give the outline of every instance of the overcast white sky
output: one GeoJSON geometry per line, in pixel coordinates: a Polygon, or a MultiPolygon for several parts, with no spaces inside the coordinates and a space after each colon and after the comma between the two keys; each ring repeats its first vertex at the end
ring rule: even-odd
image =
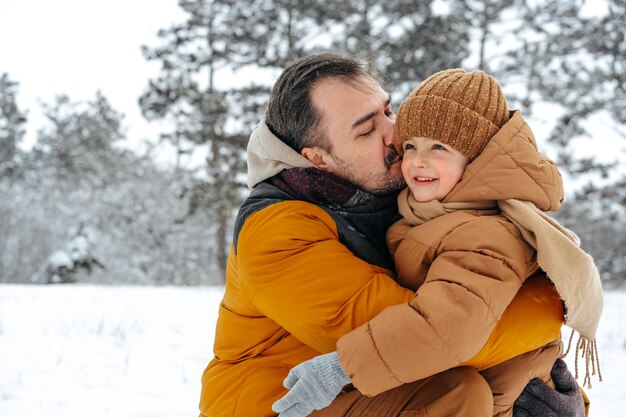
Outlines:
{"type": "Polygon", "coordinates": [[[156,128],[152,128],[143,120],[136,100],[146,86],[149,77],[158,73],[158,64],[146,62],[141,53],[140,46],[145,44],[154,46],[158,44],[157,33],[159,29],[168,27],[173,23],[184,19],[185,15],[177,5],[177,0],[0,0],[0,73],[7,72],[12,80],[19,82],[18,102],[22,109],[29,109],[27,142],[33,141],[38,127],[43,121],[38,100],[52,104],[55,95],[67,94],[72,101],[91,100],[95,98],[96,90],[100,89],[115,109],[126,114],[125,122],[129,138],[137,141],[158,136],[156,128]]]}

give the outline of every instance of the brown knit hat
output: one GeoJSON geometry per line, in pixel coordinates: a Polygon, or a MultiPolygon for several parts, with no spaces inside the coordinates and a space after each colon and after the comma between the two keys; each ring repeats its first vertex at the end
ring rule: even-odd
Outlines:
{"type": "Polygon", "coordinates": [[[490,139],[508,120],[509,113],[505,97],[499,85],[493,77],[481,71],[466,72],[462,69],[450,69],[433,74],[417,86],[400,106],[396,118],[394,137],[394,144],[399,153],[403,155],[402,142],[411,137],[424,137],[439,141],[450,146],[472,160],[479,155],[490,139]]]}

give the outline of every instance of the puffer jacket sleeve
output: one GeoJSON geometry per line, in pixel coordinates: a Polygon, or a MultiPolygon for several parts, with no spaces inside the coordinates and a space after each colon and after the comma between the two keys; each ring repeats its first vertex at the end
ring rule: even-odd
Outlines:
{"type": "Polygon", "coordinates": [[[392,279],[390,271],[369,264],[358,258],[340,242],[335,223],[327,213],[318,207],[301,201],[287,201],[272,205],[249,216],[241,231],[237,248],[242,289],[259,314],[270,318],[302,342],[321,353],[335,351],[338,338],[361,325],[389,306],[407,302],[414,297],[414,292],[403,288],[392,279]]]}
{"type": "MultiPolygon", "coordinates": [[[[421,379],[455,366],[475,355],[487,341],[496,323],[526,278],[536,269],[532,249],[523,242],[514,226],[499,217],[485,217],[459,226],[445,236],[436,250],[437,255],[430,267],[425,280],[410,302],[388,308],[369,322],[341,338],[338,343],[338,350],[341,361],[356,388],[365,395],[375,395],[405,383],[421,379]]],[[[405,239],[400,245],[424,245],[414,240],[405,239]]],[[[418,252],[424,248],[398,248],[405,253],[418,252]]]]}

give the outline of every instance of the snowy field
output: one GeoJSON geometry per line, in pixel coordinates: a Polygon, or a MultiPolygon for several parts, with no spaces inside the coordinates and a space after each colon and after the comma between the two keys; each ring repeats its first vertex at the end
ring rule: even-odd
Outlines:
{"type": "MultiPolygon", "coordinates": [[[[138,287],[107,287],[78,285],[40,286],[0,285],[0,417],[85,417],[184,417],[196,416],[201,374],[211,356],[212,338],[222,288],[138,287]]],[[[626,292],[607,292],[605,310],[598,337],[604,383],[596,382],[588,393],[592,402],[591,417],[615,417],[624,415],[626,405],[626,292]]]]}

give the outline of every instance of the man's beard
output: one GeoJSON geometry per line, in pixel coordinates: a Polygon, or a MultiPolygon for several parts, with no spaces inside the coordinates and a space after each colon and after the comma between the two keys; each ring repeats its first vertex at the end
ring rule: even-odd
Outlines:
{"type": "Polygon", "coordinates": [[[388,173],[391,169],[391,165],[401,158],[400,157],[394,146],[390,146],[387,148],[387,152],[385,156],[385,165],[387,169],[388,173]]]}
{"type": "Polygon", "coordinates": [[[343,167],[342,177],[348,180],[361,189],[375,195],[381,195],[398,190],[406,186],[406,184],[401,174],[397,177],[392,176],[392,165],[399,160],[400,157],[393,145],[387,148],[384,160],[385,172],[374,177],[376,181],[372,181],[372,173],[367,171],[366,167],[363,167],[363,172],[359,174],[352,163],[337,158],[343,167]],[[370,185],[366,185],[369,181],[370,185]]]}
{"type": "Polygon", "coordinates": [[[388,173],[386,182],[384,186],[378,190],[372,191],[373,194],[384,194],[389,192],[396,191],[407,186],[401,174],[398,178],[394,178],[391,174],[392,165],[401,159],[399,154],[393,145],[392,145],[387,148],[387,152],[385,156],[385,167],[388,173]]]}

